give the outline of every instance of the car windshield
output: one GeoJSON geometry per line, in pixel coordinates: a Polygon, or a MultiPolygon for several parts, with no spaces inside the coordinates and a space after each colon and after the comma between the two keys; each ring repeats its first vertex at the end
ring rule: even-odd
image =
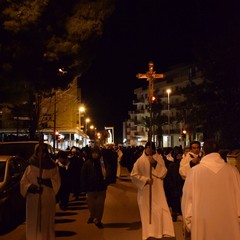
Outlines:
{"type": "Polygon", "coordinates": [[[5,174],[6,164],[6,162],[0,162],[0,182],[3,182],[5,174]]]}
{"type": "Polygon", "coordinates": [[[34,150],[36,143],[10,143],[8,144],[0,144],[0,155],[10,155],[19,156],[25,159],[29,159],[30,157],[34,152],[34,150]]]}

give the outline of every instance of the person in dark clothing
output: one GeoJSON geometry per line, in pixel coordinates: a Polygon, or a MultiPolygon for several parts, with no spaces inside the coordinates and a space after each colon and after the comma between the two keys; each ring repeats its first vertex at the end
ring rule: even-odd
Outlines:
{"type": "MultiPolygon", "coordinates": [[[[172,147],[166,147],[168,148],[161,149],[161,153],[159,149],[158,152],[160,152],[160,153],[164,160],[166,168],[168,169],[170,164],[174,161],[173,160],[171,153],[173,149],[172,147]]],[[[167,201],[169,207],[171,207],[170,199],[171,191],[171,186],[169,185],[170,181],[169,178],[169,174],[167,173],[166,177],[164,179],[164,189],[167,201]]]]}
{"type": "Polygon", "coordinates": [[[129,172],[131,173],[134,164],[137,160],[142,154],[144,150],[144,147],[142,146],[135,146],[137,147],[132,147],[130,151],[129,160],[128,168],[127,166],[129,172]]]}
{"type": "Polygon", "coordinates": [[[59,204],[60,209],[64,210],[65,211],[66,210],[68,206],[69,198],[71,190],[72,178],[72,171],[69,159],[68,158],[68,153],[64,151],[59,151],[57,155],[57,158],[56,163],[58,167],[60,176],[61,178],[61,185],[56,197],[57,201],[59,204]]]}
{"type": "Polygon", "coordinates": [[[72,190],[73,195],[75,198],[75,200],[78,200],[80,195],[81,195],[81,182],[80,184],[81,178],[81,170],[84,162],[82,158],[80,156],[80,149],[77,147],[73,146],[70,151],[70,158],[69,158],[72,169],[72,190]]]}
{"type": "Polygon", "coordinates": [[[83,192],[86,192],[86,196],[88,208],[90,213],[90,216],[87,223],[94,223],[99,228],[103,228],[102,220],[106,195],[107,188],[108,184],[107,177],[107,173],[105,163],[104,163],[101,151],[99,147],[95,147],[90,150],[90,155],[88,160],[86,160],[82,168],[81,175],[81,188],[83,192]]]}
{"type": "Polygon", "coordinates": [[[172,218],[174,222],[177,221],[177,217],[178,215],[182,215],[181,208],[181,202],[182,192],[184,181],[179,173],[180,162],[182,158],[183,151],[181,147],[177,146],[173,148],[172,153],[171,153],[174,160],[174,161],[169,164],[168,171],[167,176],[168,174],[168,185],[170,190],[169,201],[170,205],[172,209],[172,218]]]}
{"type": "Polygon", "coordinates": [[[104,161],[106,165],[106,168],[109,174],[107,175],[108,179],[107,179],[109,183],[116,183],[117,165],[118,161],[118,157],[117,152],[111,147],[107,147],[109,148],[105,148],[101,149],[102,154],[104,161]]]}

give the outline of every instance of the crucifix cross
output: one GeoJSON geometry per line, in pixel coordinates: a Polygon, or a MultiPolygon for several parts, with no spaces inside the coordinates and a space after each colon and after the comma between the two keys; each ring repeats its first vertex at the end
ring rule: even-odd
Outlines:
{"type": "MultiPolygon", "coordinates": [[[[150,111],[149,138],[151,148],[152,146],[152,136],[153,132],[152,127],[153,129],[152,120],[153,116],[152,107],[152,101],[154,90],[154,84],[153,86],[154,79],[158,78],[162,78],[165,76],[162,74],[156,74],[153,70],[154,65],[153,62],[149,62],[148,67],[149,65],[149,70],[144,74],[137,74],[136,77],[140,79],[144,78],[148,80],[149,82],[148,96],[149,98],[150,111]]],[[[152,187],[150,183],[149,190],[149,224],[151,224],[152,212],[152,187]]],[[[150,175],[150,179],[152,179],[152,167],[150,164],[150,175]]]]}
{"type": "Polygon", "coordinates": [[[148,96],[149,94],[149,102],[153,101],[152,100],[153,95],[154,91],[154,79],[159,78],[164,78],[164,74],[156,74],[155,70],[154,72],[153,70],[154,64],[153,62],[149,62],[148,67],[149,65],[149,70],[144,74],[143,74],[140,73],[135,76],[140,79],[143,79],[141,78],[147,79],[148,82],[149,80],[148,96]]]}

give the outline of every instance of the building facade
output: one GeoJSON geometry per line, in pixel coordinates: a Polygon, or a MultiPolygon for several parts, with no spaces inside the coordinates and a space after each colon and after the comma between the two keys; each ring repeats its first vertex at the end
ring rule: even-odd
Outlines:
{"type": "MultiPolygon", "coordinates": [[[[162,122],[160,126],[153,125],[152,132],[153,132],[152,141],[156,142],[158,146],[165,147],[171,147],[180,145],[184,146],[189,144],[190,137],[187,132],[183,138],[183,132],[186,128],[186,123],[184,117],[179,118],[180,113],[184,112],[185,108],[179,111],[179,105],[186,99],[182,93],[181,89],[185,88],[191,80],[197,85],[203,82],[203,78],[201,73],[196,66],[190,65],[185,65],[183,66],[176,66],[164,73],[164,79],[154,79],[154,94],[158,99],[162,106],[161,113],[161,117],[167,121],[162,122]],[[161,126],[162,133],[161,139],[159,140],[154,130],[161,126]]],[[[150,116],[149,109],[149,103],[148,88],[138,88],[134,90],[135,97],[133,104],[135,107],[135,111],[128,111],[129,117],[123,124],[123,134],[124,144],[133,146],[144,145],[148,140],[148,136],[149,128],[144,124],[145,118],[150,116]]],[[[202,132],[193,137],[201,141],[202,132]]]]}
{"type": "MultiPolygon", "coordinates": [[[[65,90],[58,89],[54,89],[50,96],[42,98],[40,102],[40,112],[39,114],[37,132],[43,133],[45,141],[49,142],[54,148],[66,149],[68,147],[74,146],[83,147],[89,143],[89,138],[87,134],[85,134],[81,127],[81,117],[79,108],[81,104],[81,90],[78,86],[78,78],[76,77],[68,86],[65,90]]],[[[0,132],[2,141],[17,139],[20,140],[26,140],[29,134],[29,116],[18,116],[13,110],[15,108],[9,104],[2,104],[0,110],[0,132]]]]}
{"type": "Polygon", "coordinates": [[[67,89],[62,90],[60,89],[54,90],[53,94],[49,97],[43,98],[41,105],[41,111],[39,121],[39,128],[44,134],[45,140],[49,142],[57,148],[63,149],[74,146],[81,147],[87,145],[89,141],[89,137],[82,129],[80,107],[82,103],[81,100],[81,90],[78,86],[78,78],[76,78],[68,85],[67,89]]]}

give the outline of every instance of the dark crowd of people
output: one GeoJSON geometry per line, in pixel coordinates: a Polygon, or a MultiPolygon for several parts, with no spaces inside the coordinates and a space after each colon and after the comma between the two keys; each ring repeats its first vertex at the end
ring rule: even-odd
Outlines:
{"type": "MultiPolygon", "coordinates": [[[[27,200],[26,239],[32,239],[36,238],[40,240],[55,239],[54,234],[54,219],[55,211],[54,204],[58,203],[60,208],[64,211],[68,209],[68,203],[71,195],[77,200],[82,196],[86,196],[86,200],[89,212],[88,224],[94,223],[100,229],[104,227],[102,220],[107,189],[109,184],[113,184],[122,175],[121,168],[127,169],[132,181],[138,187],[138,201],[142,224],[142,234],[144,240],[150,237],[174,237],[174,233],[173,222],[180,220],[184,222],[184,226],[191,232],[191,228],[185,218],[186,213],[189,213],[188,204],[191,205],[188,195],[191,190],[184,188],[189,175],[203,163],[210,169],[214,167],[213,171],[218,173],[227,163],[225,158],[222,158],[213,142],[206,141],[205,148],[201,149],[201,144],[197,141],[193,141],[186,147],[176,146],[172,148],[156,148],[154,143],[148,143],[144,146],[127,147],[114,145],[103,147],[96,146],[79,148],[74,146],[66,150],[60,150],[53,160],[49,154],[45,145],[40,144],[36,146],[35,151],[21,181],[21,193],[27,200]],[[150,207],[154,210],[154,215],[152,221],[155,223],[150,225],[145,215],[150,207]],[[217,167],[213,166],[215,160],[208,165],[205,160],[211,153],[218,162],[217,167]],[[147,200],[149,197],[149,188],[152,192],[152,206],[150,206],[147,200]],[[32,223],[37,228],[31,229],[32,223]],[[181,199],[184,199],[184,207],[181,199]],[[44,219],[48,219],[47,223],[44,219]],[[41,228],[45,229],[43,232],[41,228]]],[[[235,195],[240,198],[239,182],[235,185],[235,195]]],[[[192,240],[208,240],[204,234],[202,239],[197,237],[195,231],[192,240]]],[[[240,216],[240,206],[235,206],[239,212],[235,214],[240,216]]],[[[233,237],[238,236],[236,225],[236,228],[233,237]]],[[[209,174],[209,178],[212,182],[216,181],[209,174]]],[[[238,182],[240,177],[235,172],[237,180],[238,182]]],[[[231,169],[229,169],[226,175],[231,173],[231,169]]],[[[215,188],[218,188],[215,182],[215,188]]],[[[240,238],[231,238],[236,240],[240,238]]],[[[193,187],[197,189],[197,185],[193,187]]]]}

